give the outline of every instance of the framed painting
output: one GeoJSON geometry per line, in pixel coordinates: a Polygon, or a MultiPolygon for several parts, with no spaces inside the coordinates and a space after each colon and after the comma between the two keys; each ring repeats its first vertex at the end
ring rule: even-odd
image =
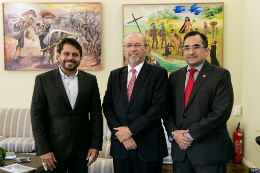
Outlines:
{"type": "MultiPolygon", "coordinates": [[[[218,66],[223,67],[223,45],[224,3],[221,2],[217,3],[185,3],[163,4],[124,4],[122,8],[123,14],[123,32],[124,36],[128,33],[135,31],[143,33],[146,37],[148,44],[146,59],[147,62],[151,64],[163,67],[168,71],[175,71],[187,65],[184,59],[182,49],[184,36],[191,31],[196,31],[205,34],[208,39],[210,54],[207,58],[208,61],[218,66]]],[[[128,65],[126,60],[124,57],[123,66],[128,65]]]]}
{"type": "Polygon", "coordinates": [[[87,3],[81,2],[79,3],[3,3],[3,16],[4,38],[4,52],[5,70],[49,70],[59,67],[59,63],[57,59],[57,49],[59,44],[62,39],[67,37],[76,39],[82,47],[82,60],[79,69],[84,70],[102,70],[101,40],[101,3],[87,3]]]}

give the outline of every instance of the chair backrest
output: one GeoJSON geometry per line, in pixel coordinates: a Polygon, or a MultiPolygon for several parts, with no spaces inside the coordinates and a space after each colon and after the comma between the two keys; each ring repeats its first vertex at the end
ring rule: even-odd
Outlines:
{"type": "Polygon", "coordinates": [[[12,108],[4,109],[0,108],[0,136],[11,137],[33,137],[31,123],[30,109],[24,109],[16,108],[18,109],[12,108]]]}

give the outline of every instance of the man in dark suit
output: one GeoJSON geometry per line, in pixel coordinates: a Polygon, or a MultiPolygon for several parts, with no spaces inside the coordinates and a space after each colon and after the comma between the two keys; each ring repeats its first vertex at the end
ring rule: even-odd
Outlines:
{"type": "Polygon", "coordinates": [[[126,35],[123,42],[124,50],[124,54],[128,63],[128,66],[111,71],[108,81],[107,90],[104,97],[103,106],[103,111],[107,120],[110,129],[112,133],[111,147],[110,154],[113,158],[114,167],[115,173],[162,173],[162,168],[163,158],[168,155],[165,136],[161,122],[161,118],[165,112],[167,101],[167,89],[168,85],[167,78],[167,71],[161,67],[150,65],[145,62],[146,48],[147,44],[145,36],[143,34],[134,32],[126,35]]]}
{"type": "Polygon", "coordinates": [[[195,31],[187,34],[184,38],[184,46],[183,48],[185,61],[187,62],[188,66],[171,73],[169,79],[169,105],[167,109],[167,114],[163,117],[168,136],[173,137],[172,146],[173,173],[222,173],[226,172],[226,163],[235,156],[235,151],[227,130],[226,123],[230,116],[233,104],[233,92],[230,74],[228,70],[216,66],[209,63],[206,58],[210,51],[208,47],[208,42],[205,35],[195,31]]]}
{"type": "Polygon", "coordinates": [[[95,161],[98,156],[99,152],[102,148],[102,129],[103,131],[102,111],[98,86],[97,81],[95,76],[77,69],[82,58],[82,49],[79,43],[75,39],[65,38],[59,45],[57,56],[60,64],[60,68],[38,75],[36,78],[31,107],[31,116],[32,128],[36,145],[36,155],[41,156],[43,164],[48,170],[45,172],[62,173],[71,172],[80,173],[88,171],[88,167],[95,161]]]}

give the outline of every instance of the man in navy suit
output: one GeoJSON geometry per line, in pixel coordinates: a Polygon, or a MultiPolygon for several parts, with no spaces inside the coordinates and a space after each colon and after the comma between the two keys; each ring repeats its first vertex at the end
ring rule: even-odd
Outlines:
{"type": "Polygon", "coordinates": [[[226,163],[230,161],[235,155],[235,151],[228,133],[226,123],[230,116],[233,104],[233,92],[230,75],[229,71],[209,63],[206,58],[210,51],[208,47],[208,42],[206,36],[198,32],[194,31],[187,34],[184,38],[184,46],[183,48],[185,61],[187,62],[188,66],[171,73],[169,79],[169,105],[167,109],[167,113],[164,117],[164,125],[169,136],[173,137],[172,146],[173,172],[176,173],[226,173],[226,163]]]}
{"type": "Polygon", "coordinates": [[[99,152],[102,148],[103,125],[102,112],[99,91],[97,81],[95,76],[77,69],[82,58],[82,49],[80,45],[76,40],[69,38],[64,38],[59,45],[57,56],[60,63],[60,68],[38,75],[36,78],[31,107],[31,116],[32,128],[35,140],[36,148],[36,155],[41,157],[42,162],[47,169],[46,173],[72,173],[86,173],[90,165],[97,159],[99,152]]]}
{"type": "Polygon", "coordinates": [[[162,173],[162,168],[163,158],[168,155],[165,136],[161,122],[161,118],[165,112],[167,102],[168,82],[167,71],[160,67],[148,64],[144,62],[146,54],[147,43],[146,38],[143,34],[135,32],[126,35],[123,41],[124,54],[128,63],[128,66],[111,71],[108,81],[107,90],[104,97],[103,106],[103,111],[107,120],[110,129],[112,133],[111,147],[110,154],[113,158],[114,167],[115,173],[162,173]]]}

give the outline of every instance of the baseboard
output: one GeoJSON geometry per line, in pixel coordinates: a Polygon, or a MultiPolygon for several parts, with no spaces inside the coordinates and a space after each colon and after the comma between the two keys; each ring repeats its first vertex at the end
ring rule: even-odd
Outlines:
{"type": "Polygon", "coordinates": [[[257,168],[253,165],[248,161],[244,158],[242,158],[242,162],[248,166],[250,168],[257,168]]]}
{"type": "MultiPolygon", "coordinates": [[[[250,162],[243,158],[242,157],[242,161],[245,165],[246,164],[247,167],[252,168],[257,168],[255,166],[250,163],[250,162]]],[[[167,156],[169,157],[165,157],[163,160],[163,164],[172,164],[172,161],[171,156],[167,156]]]]}

